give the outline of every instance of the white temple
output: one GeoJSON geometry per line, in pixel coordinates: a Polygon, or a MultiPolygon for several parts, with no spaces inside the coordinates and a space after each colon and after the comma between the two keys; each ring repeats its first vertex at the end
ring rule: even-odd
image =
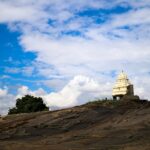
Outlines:
{"type": "Polygon", "coordinates": [[[122,71],[119,75],[115,84],[113,88],[113,89],[112,93],[113,99],[118,99],[118,98],[120,99],[125,95],[133,96],[134,94],[133,86],[130,82],[126,74],[122,71]]]}

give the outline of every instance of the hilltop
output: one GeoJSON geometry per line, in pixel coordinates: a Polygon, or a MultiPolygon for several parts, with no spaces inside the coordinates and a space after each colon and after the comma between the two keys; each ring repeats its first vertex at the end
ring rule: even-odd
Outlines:
{"type": "Polygon", "coordinates": [[[141,100],[137,101],[136,100],[116,101],[104,100],[106,101],[100,101],[90,102],[84,105],[71,108],[54,111],[48,111],[26,114],[9,115],[0,119],[0,150],[17,150],[19,149],[24,150],[38,149],[43,150],[87,150],[138,150],[148,150],[150,147],[150,102],[141,100]]]}

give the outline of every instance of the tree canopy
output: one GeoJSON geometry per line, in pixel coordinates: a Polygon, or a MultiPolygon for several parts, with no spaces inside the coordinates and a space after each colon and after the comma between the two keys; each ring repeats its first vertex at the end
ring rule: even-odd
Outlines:
{"type": "Polygon", "coordinates": [[[16,101],[16,105],[15,107],[10,109],[8,113],[8,114],[12,114],[25,113],[36,112],[41,111],[48,110],[48,107],[43,103],[43,99],[40,97],[36,97],[29,95],[25,95],[24,97],[20,98],[19,97],[16,101]]]}

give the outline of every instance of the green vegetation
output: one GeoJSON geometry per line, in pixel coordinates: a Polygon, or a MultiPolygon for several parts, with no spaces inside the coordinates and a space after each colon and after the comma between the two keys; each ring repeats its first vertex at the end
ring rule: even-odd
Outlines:
{"type": "Polygon", "coordinates": [[[36,112],[41,111],[48,110],[48,106],[47,108],[46,106],[43,102],[42,98],[38,97],[36,97],[29,95],[27,95],[23,97],[16,100],[16,107],[10,109],[8,113],[8,114],[12,114],[25,113],[36,112]]]}
{"type": "Polygon", "coordinates": [[[120,103],[122,101],[118,100],[106,99],[100,99],[92,101],[91,101],[86,104],[86,105],[91,106],[99,106],[112,107],[117,107],[120,103]]]}

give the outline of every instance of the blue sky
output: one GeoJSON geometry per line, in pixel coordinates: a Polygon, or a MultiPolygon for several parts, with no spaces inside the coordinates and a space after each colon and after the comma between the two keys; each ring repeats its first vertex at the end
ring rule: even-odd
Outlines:
{"type": "Polygon", "coordinates": [[[1,113],[4,114],[7,112],[8,108],[14,106],[16,98],[20,97],[26,94],[30,94],[43,97],[44,101],[49,107],[54,106],[61,108],[77,105],[98,97],[110,97],[113,84],[118,73],[123,70],[128,74],[132,82],[135,86],[135,92],[143,98],[149,98],[148,88],[150,87],[149,67],[150,63],[149,59],[150,55],[150,21],[149,17],[150,13],[150,7],[149,0],[111,0],[107,1],[103,0],[92,0],[78,1],[60,0],[56,1],[40,0],[35,1],[33,0],[0,0],[0,54],[0,103],[1,113]]]}
{"type": "MultiPolygon", "coordinates": [[[[0,25],[0,33],[1,31],[0,38],[0,47],[1,51],[0,60],[0,68],[1,68],[0,72],[2,76],[0,77],[4,78],[2,80],[1,87],[5,86],[9,86],[9,87],[13,85],[14,87],[20,84],[23,84],[23,80],[28,78],[28,77],[19,72],[21,72],[22,67],[26,66],[31,65],[31,61],[35,59],[36,57],[37,56],[33,53],[27,52],[25,53],[22,49],[18,42],[18,38],[20,35],[20,33],[18,32],[11,32],[6,25],[0,25]],[[18,83],[16,79],[21,79],[18,83]]],[[[33,76],[30,76],[30,80],[31,78],[33,76]]]]}

